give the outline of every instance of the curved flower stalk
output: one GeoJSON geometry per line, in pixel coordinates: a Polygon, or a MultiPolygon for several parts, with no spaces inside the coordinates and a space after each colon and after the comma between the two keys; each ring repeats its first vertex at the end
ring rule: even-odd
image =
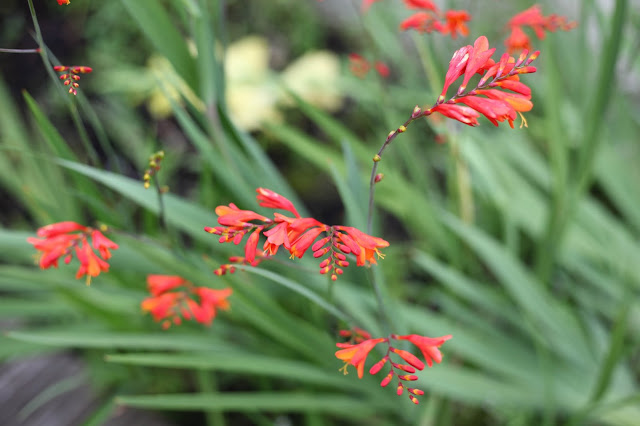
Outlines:
{"type": "Polygon", "coordinates": [[[531,44],[529,36],[523,30],[524,27],[531,27],[538,39],[543,40],[546,36],[545,31],[554,32],[559,29],[565,31],[569,31],[577,26],[577,22],[573,21],[570,22],[566,17],[553,14],[545,17],[542,14],[540,5],[535,5],[513,16],[507,24],[510,34],[505,42],[508,52],[512,52],[524,49],[531,50],[531,44]]]}
{"type": "MultiPolygon", "coordinates": [[[[237,245],[241,243],[245,235],[250,234],[245,243],[245,255],[241,262],[252,265],[260,255],[256,252],[261,234],[267,237],[263,247],[263,256],[274,256],[282,246],[293,257],[301,258],[310,247],[315,258],[324,258],[320,264],[320,274],[329,274],[334,282],[343,272],[343,268],[348,267],[347,255],[355,256],[357,267],[376,263],[376,256],[382,258],[383,256],[379,249],[386,247],[390,244],[381,238],[371,236],[353,227],[338,225],[331,226],[320,222],[313,218],[302,218],[288,199],[268,189],[257,188],[259,206],[289,211],[295,217],[291,217],[275,212],[273,220],[250,210],[241,210],[234,204],[218,206],[215,211],[219,217],[218,222],[221,226],[203,228],[207,232],[220,236],[219,243],[232,242],[237,245]],[[323,238],[317,239],[324,234],[323,238]]],[[[221,275],[228,271],[233,273],[233,266],[219,268],[215,273],[221,275]]]]}
{"type": "Polygon", "coordinates": [[[481,113],[497,127],[499,122],[507,121],[512,128],[519,114],[523,121],[521,127],[528,125],[522,113],[528,111],[533,107],[530,88],[520,81],[520,75],[536,72],[536,68],[530,64],[539,56],[539,50],[528,56],[528,50],[523,51],[517,59],[505,52],[497,63],[491,58],[496,48],[490,48],[486,36],[480,36],[475,41],[473,46],[467,45],[457,50],[450,61],[443,88],[434,105],[426,110],[416,106],[408,119],[395,130],[390,132],[378,152],[373,158],[373,165],[370,180],[369,213],[367,231],[371,230],[375,185],[378,181],[377,167],[383,153],[397,135],[404,132],[411,123],[421,117],[425,117],[437,112],[447,117],[471,126],[477,126],[481,113]],[[460,77],[464,78],[453,95],[447,100],[447,91],[460,77]],[[473,89],[468,90],[467,85],[476,74],[481,75],[480,79],[473,89]]]}
{"type": "Polygon", "coordinates": [[[384,356],[369,369],[370,374],[375,375],[388,363],[390,367],[389,372],[380,383],[382,387],[387,386],[394,378],[398,378],[397,394],[401,395],[406,388],[410,400],[415,404],[419,403],[417,397],[425,393],[421,390],[407,386],[407,382],[417,381],[418,377],[414,374],[416,370],[421,371],[425,368],[425,362],[428,367],[432,367],[434,362],[441,363],[442,355],[438,348],[453,336],[449,335],[433,338],[414,334],[408,335],[400,335],[392,334],[385,338],[372,339],[369,333],[356,328],[353,332],[343,330],[339,333],[344,337],[349,337],[351,341],[346,343],[335,343],[340,350],[336,351],[335,356],[346,363],[341,370],[346,376],[348,364],[356,367],[359,378],[363,378],[366,359],[373,348],[382,343],[386,343],[387,348],[384,356]],[[423,357],[424,362],[410,352],[397,348],[392,345],[393,340],[407,340],[419,349],[423,357]],[[401,363],[403,361],[408,364],[401,363]]]}
{"type": "Polygon", "coordinates": [[[90,285],[91,278],[108,271],[110,265],[106,262],[111,256],[110,250],[118,249],[118,245],[104,236],[100,230],[84,226],[72,221],[66,221],[48,225],[38,229],[37,234],[39,238],[30,237],[26,240],[39,251],[38,260],[40,268],[47,269],[53,266],[57,268],[59,259],[64,257],[64,263],[69,264],[75,254],[80,263],[76,278],[80,278],[86,275],[86,284],[90,285]],[[99,256],[93,251],[98,250],[99,256]],[[92,243],[88,243],[90,236],[92,243]]]}
{"type": "Polygon", "coordinates": [[[230,305],[226,299],[232,294],[232,288],[218,290],[205,287],[198,287],[180,276],[158,275],[147,275],[148,290],[152,295],[141,302],[142,311],[150,312],[156,322],[162,321],[162,327],[167,330],[172,324],[179,325],[185,320],[194,320],[205,325],[210,326],[217,313],[217,309],[228,310],[230,305]]]}
{"type": "Polygon", "coordinates": [[[84,74],[92,72],[92,68],[87,66],[66,66],[61,65],[53,67],[54,71],[60,73],[59,78],[64,81],[64,86],[70,86],[68,91],[70,94],[77,95],[77,89],[79,86],[78,80],[79,81],[81,77],[77,74],[84,74]]]}

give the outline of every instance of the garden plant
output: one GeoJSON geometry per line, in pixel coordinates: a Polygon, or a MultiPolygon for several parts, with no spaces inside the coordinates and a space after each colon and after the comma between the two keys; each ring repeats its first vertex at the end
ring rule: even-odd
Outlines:
{"type": "MultiPolygon", "coordinates": [[[[83,422],[97,426],[131,408],[155,411],[174,424],[561,425],[640,425],[640,174],[639,170],[640,8],[631,1],[355,0],[123,0],[109,3],[86,0],[16,0],[8,2],[0,34],[0,221],[0,317],[4,320],[0,358],[6,364],[68,350],[85,364],[87,380],[102,402],[83,422]]],[[[81,383],[68,378],[45,388],[18,416],[26,425],[37,408],[81,383]]]]}

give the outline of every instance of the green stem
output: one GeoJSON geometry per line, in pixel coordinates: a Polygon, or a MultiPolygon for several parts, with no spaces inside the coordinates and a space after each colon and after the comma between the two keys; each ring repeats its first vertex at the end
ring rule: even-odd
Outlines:
{"type": "MultiPolygon", "coordinates": [[[[91,143],[85,128],[80,118],[76,105],[70,101],[69,102],[68,96],[63,96],[63,98],[70,110],[72,120],[78,132],[83,145],[93,164],[99,164],[99,160],[96,152],[91,143]]],[[[51,79],[57,83],[59,79],[55,73],[47,52],[47,48],[42,35],[35,10],[32,0],[28,0],[30,12],[36,33],[36,40],[39,46],[39,52],[44,64],[44,66],[51,79]]]]}
{"type": "Polygon", "coordinates": [[[159,183],[156,175],[153,180],[156,191],[158,197],[159,211],[159,221],[162,228],[167,232],[170,232],[167,226],[166,217],[166,211],[164,203],[163,193],[162,189],[159,183]]]}

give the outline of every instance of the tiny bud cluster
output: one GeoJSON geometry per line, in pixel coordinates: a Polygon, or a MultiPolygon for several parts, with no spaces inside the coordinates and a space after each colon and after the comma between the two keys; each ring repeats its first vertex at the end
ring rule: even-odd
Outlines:
{"type": "Polygon", "coordinates": [[[54,71],[60,73],[59,77],[63,82],[64,86],[70,86],[68,91],[70,94],[77,95],[77,89],[79,86],[80,75],[77,74],[84,74],[92,72],[92,68],[87,66],[66,66],[61,65],[53,67],[54,71]]]}

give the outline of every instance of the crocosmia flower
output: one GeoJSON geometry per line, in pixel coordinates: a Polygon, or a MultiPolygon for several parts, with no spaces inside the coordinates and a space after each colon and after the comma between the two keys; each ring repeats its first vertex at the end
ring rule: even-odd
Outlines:
{"type": "Polygon", "coordinates": [[[230,307],[227,299],[232,293],[232,288],[227,288],[218,290],[205,287],[198,287],[180,276],[160,275],[147,275],[148,290],[152,295],[141,302],[142,311],[150,312],[155,321],[162,322],[162,327],[167,330],[172,324],[179,325],[183,320],[194,320],[209,327],[217,314],[218,309],[226,310],[230,307]]]}
{"type": "Polygon", "coordinates": [[[61,5],[66,5],[70,4],[70,0],[57,0],[58,4],[61,5]]]}
{"type": "Polygon", "coordinates": [[[519,51],[523,49],[531,50],[531,44],[530,39],[524,30],[525,26],[531,28],[537,37],[541,40],[545,38],[545,31],[554,32],[559,29],[565,31],[575,28],[577,24],[574,20],[571,22],[565,17],[554,14],[545,17],[542,13],[540,5],[535,5],[512,17],[507,24],[507,28],[510,30],[510,34],[504,42],[509,52],[519,51]]]}
{"type": "Polygon", "coordinates": [[[496,126],[503,121],[507,121],[511,127],[519,114],[522,119],[522,125],[528,125],[522,113],[532,109],[531,89],[520,81],[520,75],[536,72],[536,68],[530,65],[539,55],[538,50],[530,55],[527,50],[523,51],[517,59],[505,52],[497,63],[491,58],[496,48],[489,48],[487,37],[481,36],[471,45],[464,46],[455,52],[449,64],[443,89],[434,106],[424,111],[418,110],[417,114],[427,116],[436,112],[471,126],[479,125],[477,119],[481,113],[496,126]],[[462,76],[463,80],[449,100],[445,101],[450,86],[462,76]],[[469,90],[467,85],[475,75],[481,75],[480,79],[473,89],[469,90]]]}
{"type": "Polygon", "coordinates": [[[38,262],[42,269],[47,269],[53,266],[57,268],[59,259],[63,258],[66,265],[72,260],[74,252],[80,264],[75,278],[80,278],[86,275],[86,281],[89,286],[91,278],[108,271],[110,265],[106,262],[111,256],[111,250],[117,249],[118,245],[106,237],[100,230],[87,227],[71,221],[66,221],[48,225],[38,229],[37,234],[39,238],[30,237],[26,240],[39,251],[38,262]],[[97,256],[95,250],[99,252],[97,256]]]}
{"type": "Polygon", "coordinates": [[[406,389],[410,400],[415,404],[419,403],[417,396],[425,394],[422,390],[407,386],[406,382],[416,381],[418,377],[413,373],[425,369],[425,362],[428,367],[432,367],[434,362],[439,364],[443,358],[439,348],[444,342],[450,339],[451,335],[434,338],[413,334],[409,335],[398,335],[392,334],[385,338],[372,339],[369,333],[356,328],[352,331],[346,330],[341,330],[340,335],[349,338],[348,342],[335,344],[340,350],[336,351],[335,356],[346,364],[340,369],[346,375],[349,364],[355,367],[359,378],[363,377],[367,357],[374,348],[380,344],[384,344],[386,352],[384,356],[375,363],[369,370],[370,374],[375,375],[388,364],[390,369],[381,382],[381,387],[385,387],[395,378],[399,379],[395,392],[400,396],[406,389]],[[394,347],[392,343],[395,340],[405,340],[410,342],[418,348],[422,354],[424,362],[411,352],[394,347]]]}
{"type": "MultiPolygon", "coordinates": [[[[291,201],[279,194],[265,188],[257,188],[257,199],[262,207],[284,210],[292,213],[294,217],[275,212],[272,219],[250,210],[242,210],[232,203],[227,206],[219,206],[215,209],[220,226],[203,228],[206,232],[220,236],[219,243],[232,242],[237,245],[241,243],[245,235],[249,234],[244,247],[245,254],[240,263],[255,265],[257,260],[274,256],[282,246],[293,257],[301,258],[310,248],[315,258],[324,258],[320,264],[320,274],[328,274],[334,282],[349,264],[347,256],[355,257],[357,267],[376,263],[376,257],[383,258],[380,249],[389,246],[388,242],[380,238],[368,235],[356,228],[338,225],[328,225],[310,217],[302,218],[291,201]],[[257,249],[261,235],[266,237],[261,254],[257,249]]],[[[218,275],[234,272],[235,268],[232,264],[227,264],[213,271],[218,275]]]]}

